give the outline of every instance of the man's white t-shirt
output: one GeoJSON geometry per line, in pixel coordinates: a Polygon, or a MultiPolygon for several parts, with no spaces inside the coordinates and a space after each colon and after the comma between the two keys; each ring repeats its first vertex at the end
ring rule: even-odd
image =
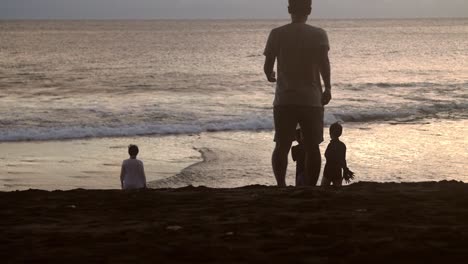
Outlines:
{"type": "Polygon", "coordinates": [[[320,59],[321,53],[324,48],[329,49],[329,43],[327,33],[323,29],[311,26],[304,23],[291,23],[278,28],[273,29],[270,34],[264,53],[265,56],[273,56],[277,58],[277,83],[274,104],[275,106],[288,105],[292,105],[322,107],[322,87],[320,73],[320,59]]]}
{"type": "Polygon", "coordinates": [[[123,176],[123,189],[136,189],[145,188],[146,184],[146,178],[144,170],[144,166],[142,161],[137,159],[128,159],[123,161],[122,166],[122,170],[121,172],[123,176]]]}

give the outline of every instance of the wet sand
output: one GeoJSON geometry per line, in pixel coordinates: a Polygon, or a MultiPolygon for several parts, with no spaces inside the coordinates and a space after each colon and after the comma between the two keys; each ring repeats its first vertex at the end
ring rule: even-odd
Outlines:
{"type": "Polygon", "coordinates": [[[135,144],[140,146],[139,159],[144,161],[148,181],[155,181],[174,176],[185,168],[200,160],[199,153],[191,147],[196,138],[195,136],[148,136],[144,137],[96,138],[56,141],[4,142],[0,142],[0,191],[9,191],[34,189],[49,190],[69,190],[81,188],[86,189],[115,189],[120,187],[119,177],[122,161],[129,158],[128,153],[128,145],[135,144]]]}
{"type": "Polygon", "coordinates": [[[394,183],[359,183],[339,189],[309,188],[282,188],[255,186],[233,189],[210,189],[202,187],[194,188],[151,190],[135,192],[84,190],[45,192],[32,190],[21,192],[0,193],[0,259],[6,263],[234,263],[464,263],[468,257],[468,184],[455,182],[398,184],[394,183]]]}

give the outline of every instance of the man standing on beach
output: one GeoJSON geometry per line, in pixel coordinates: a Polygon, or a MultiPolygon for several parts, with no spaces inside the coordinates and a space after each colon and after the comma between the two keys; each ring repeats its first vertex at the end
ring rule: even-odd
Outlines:
{"type": "Polygon", "coordinates": [[[264,71],[269,82],[277,82],[274,105],[275,140],[276,144],[272,158],[272,165],[278,186],[286,186],[286,174],[288,163],[288,154],[295,137],[296,127],[298,123],[303,131],[306,153],[305,186],[316,186],[319,177],[321,166],[321,156],[319,145],[323,140],[323,128],[324,106],[330,102],[331,98],[330,65],[328,56],[329,46],[327,34],[323,29],[305,24],[311,12],[312,0],[289,0],[289,12],[291,16],[292,23],[273,29],[270,34],[264,53],[266,57],[264,71]],[[273,69],[277,58],[277,64],[278,80],[273,69]],[[325,91],[322,87],[320,75],[325,85],[325,91]]]}

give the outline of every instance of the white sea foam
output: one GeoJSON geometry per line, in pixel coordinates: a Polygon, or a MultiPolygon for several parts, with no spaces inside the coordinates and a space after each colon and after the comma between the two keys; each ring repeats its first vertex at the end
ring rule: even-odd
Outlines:
{"type": "Polygon", "coordinates": [[[60,140],[85,138],[108,137],[123,137],[149,135],[188,134],[203,132],[202,131],[201,127],[194,125],[141,125],[137,126],[111,127],[100,126],[90,127],[76,126],[78,127],[62,127],[40,128],[20,129],[5,131],[0,136],[0,141],[31,141],[36,140],[40,141],[49,140],[60,140]]]}
{"type": "Polygon", "coordinates": [[[264,117],[254,117],[252,118],[241,119],[226,121],[216,121],[203,124],[146,124],[130,126],[112,127],[100,126],[90,127],[92,126],[59,127],[19,129],[2,131],[0,137],[0,141],[31,141],[36,140],[40,141],[49,140],[59,140],[104,137],[125,137],[149,135],[166,135],[189,134],[197,134],[203,132],[230,131],[238,131],[266,130],[273,129],[273,123],[272,118],[264,117]]]}
{"type": "MultiPolygon", "coordinates": [[[[246,131],[271,130],[274,128],[273,119],[270,111],[265,111],[265,115],[250,115],[225,119],[211,120],[202,122],[198,121],[174,124],[169,123],[163,124],[147,124],[116,126],[94,126],[86,125],[66,127],[37,127],[14,129],[3,129],[0,137],[0,141],[34,141],[75,139],[86,138],[111,137],[126,137],[148,135],[162,135],[195,134],[206,132],[229,131],[246,131]]],[[[329,125],[337,121],[346,122],[365,122],[388,121],[403,119],[407,118],[411,119],[418,119],[444,112],[457,111],[463,113],[463,110],[468,108],[468,104],[458,104],[449,102],[430,105],[423,105],[411,108],[393,109],[358,109],[350,110],[335,108],[327,109],[325,113],[325,125],[329,125]]]]}

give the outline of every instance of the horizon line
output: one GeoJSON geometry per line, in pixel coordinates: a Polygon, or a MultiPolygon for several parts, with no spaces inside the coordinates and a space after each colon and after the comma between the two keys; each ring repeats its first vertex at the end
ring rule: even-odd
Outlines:
{"type": "MultiPolygon", "coordinates": [[[[0,18],[0,21],[67,21],[80,21],[84,20],[93,21],[153,21],[157,20],[164,21],[178,20],[179,21],[183,20],[190,21],[207,21],[211,20],[216,21],[225,20],[223,21],[244,20],[256,21],[287,20],[291,18],[285,17],[276,18],[0,18]]],[[[322,17],[324,18],[312,17],[307,20],[397,20],[438,19],[468,19],[468,16],[464,17],[435,16],[433,17],[427,16],[428,17],[423,16],[419,17],[355,17],[331,18],[322,17]]]]}

